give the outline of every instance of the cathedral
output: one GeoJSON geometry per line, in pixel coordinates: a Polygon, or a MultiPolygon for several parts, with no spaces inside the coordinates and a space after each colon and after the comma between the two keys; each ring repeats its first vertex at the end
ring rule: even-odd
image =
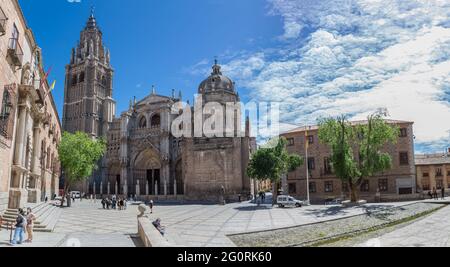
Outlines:
{"type": "MultiPolygon", "coordinates": [[[[230,137],[199,135],[194,134],[197,121],[192,119],[187,136],[175,136],[172,131],[174,122],[180,115],[173,112],[174,106],[182,101],[181,91],[177,97],[173,91],[171,96],[157,94],[156,88],[144,99],[131,101],[128,110],[121,113],[120,117],[115,117],[115,102],[112,97],[112,86],[113,70],[111,66],[109,51],[102,45],[102,34],[92,13],[86,26],[81,33],[79,45],[73,49],[70,63],[66,69],[66,78],[63,129],[69,132],[83,131],[95,138],[104,137],[107,141],[107,151],[96,172],[85,185],[80,185],[79,190],[88,193],[100,195],[115,195],[135,196],[142,199],[201,201],[235,201],[245,198],[254,192],[256,184],[245,174],[251,153],[256,149],[256,140],[250,136],[250,125],[248,119],[245,124],[245,130],[241,130],[240,124],[241,112],[239,108],[233,113],[235,125],[234,134],[230,137]]],[[[229,103],[239,103],[240,100],[233,81],[224,75],[216,60],[210,76],[200,83],[198,90],[200,109],[213,102],[225,107],[229,103]]],[[[188,104],[182,109],[194,114],[197,108],[188,104]]],[[[200,124],[207,120],[209,116],[202,114],[200,124]]],[[[188,126],[181,124],[180,128],[188,126]]]]}

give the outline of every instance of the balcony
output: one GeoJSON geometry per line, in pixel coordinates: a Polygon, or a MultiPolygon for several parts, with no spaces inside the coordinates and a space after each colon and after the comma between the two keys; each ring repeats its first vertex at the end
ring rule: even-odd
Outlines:
{"type": "Polygon", "coordinates": [[[22,63],[24,54],[22,49],[18,41],[18,39],[14,38],[10,38],[8,46],[7,55],[7,57],[11,60],[11,64],[20,69],[22,67],[22,63]]]}
{"type": "Polygon", "coordinates": [[[5,35],[6,31],[6,23],[8,19],[5,14],[1,8],[0,6],[0,36],[1,36],[5,35]]]}

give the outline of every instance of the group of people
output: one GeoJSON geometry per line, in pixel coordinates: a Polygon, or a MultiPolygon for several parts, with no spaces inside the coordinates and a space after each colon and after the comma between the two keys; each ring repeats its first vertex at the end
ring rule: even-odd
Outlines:
{"type": "Polygon", "coordinates": [[[117,210],[126,210],[127,208],[127,200],[123,198],[118,198],[115,196],[114,195],[111,199],[107,198],[102,198],[101,204],[102,204],[103,209],[107,209],[108,210],[112,209],[117,210]]]}
{"type": "Polygon", "coordinates": [[[32,243],[33,241],[33,233],[34,223],[36,219],[36,216],[32,213],[32,209],[28,208],[26,213],[23,209],[19,209],[19,211],[18,215],[16,219],[14,237],[11,241],[11,245],[21,244],[24,242],[24,238],[25,230],[27,234],[27,240],[25,240],[26,243],[32,243]]]}
{"type": "MultiPolygon", "coordinates": [[[[439,200],[438,192],[435,187],[434,189],[433,187],[433,190],[428,192],[428,195],[430,198],[431,199],[439,200]]],[[[441,198],[444,199],[445,199],[445,188],[442,188],[441,191],[441,198]]]]}

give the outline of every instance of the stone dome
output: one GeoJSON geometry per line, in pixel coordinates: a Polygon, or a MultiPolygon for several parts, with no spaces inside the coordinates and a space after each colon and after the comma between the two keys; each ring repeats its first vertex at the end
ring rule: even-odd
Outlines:
{"type": "Polygon", "coordinates": [[[201,83],[198,90],[200,94],[205,94],[215,92],[224,92],[235,93],[235,83],[229,78],[223,75],[221,71],[221,66],[217,64],[217,60],[212,68],[213,71],[210,76],[201,83]]]}

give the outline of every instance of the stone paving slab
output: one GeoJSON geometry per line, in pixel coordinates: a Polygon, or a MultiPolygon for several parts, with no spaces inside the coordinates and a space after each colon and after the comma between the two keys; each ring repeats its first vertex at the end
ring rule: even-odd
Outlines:
{"type": "Polygon", "coordinates": [[[425,218],[402,228],[386,234],[380,237],[358,245],[364,247],[372,244],[376,244],[376,246],[389,247],[450,247],[449,239],[450,241],[450,205],[425,218]]]}

